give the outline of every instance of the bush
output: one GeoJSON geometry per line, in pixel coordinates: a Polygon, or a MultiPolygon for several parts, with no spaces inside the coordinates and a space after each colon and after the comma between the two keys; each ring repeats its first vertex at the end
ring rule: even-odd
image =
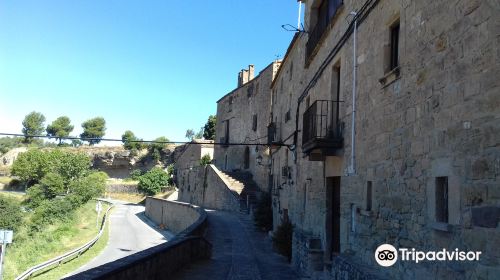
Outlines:
{"type": "Polygon", "coordinates": [[[279,225],[272,238],[274,247],[278,252],[280,254],[286,256],[289,262],[291,261],[292,251],[292,240],[293,230],[293,226],[288,220],[279,225]]]}
{"type": "Polygon", "coordinates": [[[138,169],[133,170],[130,174],[129,177],[131,180],[135,180],[136,181],[140,179],[138,178],[144,174],[142,170],[138,169]]]}
{"type": "Polygon", "coordinates": [[[75,179],[87,175],[90,171],[91,162],[89,157],[82,153],[76,153],[64,152],[60,150],[43,151],[39,149],[32,149],[24,153],[21,153],[17,159],[13,162],[11,173],[16,176],[22,181],[29,186],[39,183],[40,181],[47,173],[52,172],[59,174],[64,180],[65,184],[66,184],[75,179]]]}
{"type": "Polygon", "coordinates": [[[139,181],[138,188],[139,190],[147,195],[154,195],[161,192],[162,188],[168,185],[170,177],[162,168],[156,167],[139,177],[139,181]]]}
{"type": "Polygon", "coordinates": [[[52,200],[46,200],[41,203],[36,209],[31,219],[31,225],[33,230],[41,230],[44,226],[52,224],[57,221],[65,221],[69,220],[74,216],[72,216],[74,208],[71,202],[65,199],[56,199],[52,200]]]}
{"type": "Polygon", "coordinates": [[[210,162],[212,161],[210,156],[209,154],[205,154],[200,160],[200,165],[204,166],[212,163],[210,162]]]}
{"type": "Polygon", "coordinates": [[[15,200],[11,198],[4,196],[0,196],[0,229],[17,230],[22,222],[22,214],[20,204],[15,200]]]}
{"type": "Polygon", "coordinates": [[[71,183],[69,187],[68,200],[70,201],[74,208],[76,208],[84,204],[93,198],[101,196],[104,193],[106,184],[107,174],[103,172],[93,172],[87,176],[75,181],[71,183]]]}
{"type": "Polygon", "coordinates": [[[271,196],[267,193],[263,193],[257,203],[256,208],[254,212],[254,222],[256,226],[266,232],[271,230],[273,226],[273,222],[272,201],[271,196]]]}

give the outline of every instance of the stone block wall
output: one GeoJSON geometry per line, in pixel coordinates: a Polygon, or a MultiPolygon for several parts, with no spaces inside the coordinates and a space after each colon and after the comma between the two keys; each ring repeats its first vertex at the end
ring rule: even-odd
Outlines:
{"type": "MultiPolygon", "coordinates": [[[[216,141],[220,143],[227,140],[229,143],[248,144],[267,144],[268,126],[271,108],[270,104],[271,96],[270,86],[276,72],[279,67],[280,63],[276,61],[270,64],[253,79],[240,86],[220,99],[217,103],[216,141]],[[225,135],[228,130],[229,136],[225,135]]],[[[262,191],[268,191],[268,169],[267,164],[270,162],[268,149],[263,146],[247,146],[243,145],[231,146],[216,145],[214,153],[214,164],[221,170],[226,171],[243,170],[248,171],[253,175],[253,179],[262,191]],[[258,164],[256,158],[260,156],[262,159],[262,163],[258,164]],[[246,157],[249,161],[245,165],[246,157]]]]}
{"type": "Polygon", "coordinates": [[[182,175],[185,179],[183,184],[179,186],[179,193],[178,200],[190,203],[211,209],[234,211],[238,211],[240,207],[239,197],[228,188],[228,183],[224,181],[223,177],[218,169],[213,165],[209,165],[205,166],[201,166],[188,170],[183,171],[182,175]]]}
{"type": "MultiPolygon", "coordinates": [[[[500,257],[494,248],[500,247],[499,215],[500,198],[498,191],[500,184],[500,83],[497,77],[500,72],[500,19],[496,16],[500,11],[500,5],[494,1],[344,1],[332,20],[313,57],[307,59],[305,51],[308,37],[305,33],[297,34],[291,44],[273,83],[272,119],[281,129],[281,137],[297,132],[295,161],[284,148],[272,150],[274,223],[279,224],[285,211],[295,226],[292,263],[306,274],[314,274],[311,263],[310,241],[319,238],[325,258],[322,262],[331,277],[362,279],[371,274],[358,267],[366,267],[395,279],[469,279],[493,277],[499,273],[500,257]],[[343,124],[344,146],[333,156],[312,162],[302,150],[302,117],[308,105],[317,100],[331,100],[336,83],[340,83],[340,117],[343,124]],[[482,251],[481,261],[469,263],[438,262],[418,264],[401,262],[387,269],[377,265],[373,257],[376,246],[384,243],[423,250],[452,249],[482,251]],[[374,5],[359,24],[357,39],[356,157],[354,174],[347,173],[351,158],[353,43],[352,31],[343,45],[338,45],[349,26],[348,13],[361,7],[366,3],[374,5]],[[328,230],[328,218],[326,177],[340,176],[340,257],[350,261],[330,261],[329,247],[331,234],[328,230]],[[436,222],[436,181],[438,177],[447,177],[449,192],[448,203],[449,221],[444,225],[436,222]],[[399,20],[399,74],[387,73],[387,51],[391,26],[399,20]],[[372,183],[372,209],[367,211],[367,183],[372,183]],[[291,166],[292,179],[284,179],[280,172],[284,166],[291,166]],[[336,82],[334,70],[340,68],[340,80],[336,82]],[[292,121],[285,121],[289,109],[292,121]]],[[[309,22],[318,1],[306,1],[305,23],[309,22]]]]}

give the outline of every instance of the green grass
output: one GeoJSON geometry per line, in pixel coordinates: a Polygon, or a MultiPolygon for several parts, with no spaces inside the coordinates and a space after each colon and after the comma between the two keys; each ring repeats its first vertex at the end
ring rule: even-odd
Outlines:
{"type": "MultiPolygon", "coordinates": [[[[112,199],[129,202],[139,204],[144,201],[146,197],[144,194],[138,193],[107,193],[106,196],[107,198],[108,196],[112,199]]],[[[167,190],[167,191],[156,194],[154,197],[166,199],[167,198],[173,193],[176,191],[174,190],[167,190]]]]}
{"type": "Polygon", "coordinates": [[[66,275],[76,270],[82,266],[89,262],[97,256],[106,246],[108,242],[109,238],[109,219],[106,223],[104,231],[101,237],[93,246],[80,256],[73,259],[55,268],[39,274],[31,279],[55,280],[60,279],[66,275]]]}
{"type": "MultiPolygon", "coordinates": [[[[23,226],[14,233],[14,239],[12,244],[8,245],[6,252],[4,267],[5,270],[4,279],[13,279],[30,267],[48,260],[80,246],[92,239],[97,233],[96,222],[95,201],[90,201],[77,210],[73,218],[66,221],[59,221],[52,225],[48,226],[41,232],[30,232],[30,226],[23,226]]],[[[30,217],[30,213],[26,213],[26,222],[30,217]]]]}
{"type": "Polygon", "coordinates": [[[1,191],[0,189],[0,195],[5,196],[16,199],[17,200],[20,202],[23,200],[25,195],[21,193],[17,193],[1,191]]]}
{"type": "Polygon", "coordinates": [[[0,183],[5,184],[3,185],[7,185],[11,182],[12,178],[5,176],[0,176],[0,183]]]}

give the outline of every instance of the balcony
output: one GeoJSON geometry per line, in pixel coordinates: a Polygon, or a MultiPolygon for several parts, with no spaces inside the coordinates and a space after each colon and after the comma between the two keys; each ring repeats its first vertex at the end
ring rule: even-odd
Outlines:
{"type": "Polygon", "coordinates": [[[336,155],[336,152],[343,147],[342,124],[339,118],[339,103],[342,101],[318,100],[313,103],[305,112],[303,116],[302,147],[304,153],[309,155],[310,160],[323,160],[324,156],[331,156],[336,155]]]}
{"type": "Polygon", "coordinates": [[[328,27],[340,8],[343,4],[343,0],[323,0],[318,8],[313,8],[310,16],[316,18],[316,23],[313,28],[309,31],[309,38],[306,44],[306,59],[309,60],[314,56],[316,48],[322,39],[324,34],[328,27]]]}
{"type": "Polygon", "coordinates": [[[276,146],[276,144],[281,144],[281,138],[280,136],[278,127],[276,123],[273,122],[268,125],[268,145],[270,145],[272,149],[273,147],[274,149],[273,145],[276,146]]]}

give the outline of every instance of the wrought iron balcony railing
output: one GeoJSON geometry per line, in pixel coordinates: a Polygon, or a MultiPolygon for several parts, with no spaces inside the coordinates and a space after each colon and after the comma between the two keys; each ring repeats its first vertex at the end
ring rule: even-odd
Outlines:
{"type": "Polygon", "coordinates": [[[339,105],[341,101],[321,100],[317,100],[306,110],[303,116],[302,147],[306,154],[315,149],[319,149],[322,150],[323,154],[331,154],[332,150],[342,148],[343,143],[342,128],[342,124],[339,117],[339,105]]]}

